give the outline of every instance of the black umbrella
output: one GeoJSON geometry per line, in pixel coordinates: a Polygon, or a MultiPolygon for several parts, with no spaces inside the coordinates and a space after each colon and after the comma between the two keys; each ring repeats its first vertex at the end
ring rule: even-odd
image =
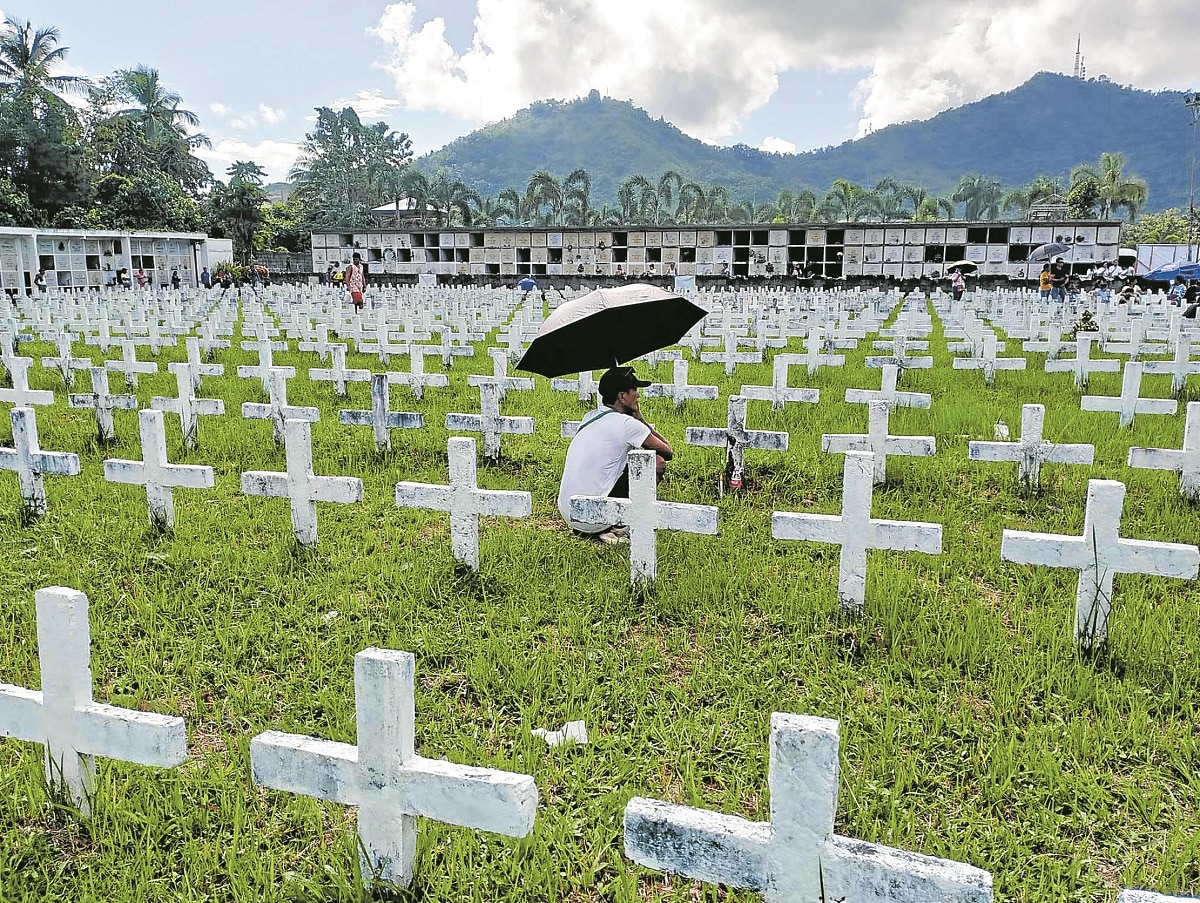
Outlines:
{"type": "Polygon", "coordinates": [[[1027,260],[1033,262],[1049,261],[1053,257],[1062,255],[1070,250],[1070,246],[1059,242],[1053,242],[1041,245],[1033,249],[1029,254],[1027,260]]]}
{"type": "Polygon", "coordinates": [[[644,284],[631,284],[613,288],[598,289],[561,305],[545,320],[536,337],[518,364],[517,369],[552,377],[583,371],[605,369],[677,343],[708,312],[687,299],[658,287],[644,284]]]}

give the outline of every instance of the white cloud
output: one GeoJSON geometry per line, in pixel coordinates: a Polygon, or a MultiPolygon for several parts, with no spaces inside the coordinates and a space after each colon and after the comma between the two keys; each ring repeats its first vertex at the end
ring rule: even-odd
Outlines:
{"type": "Polygon", "coordinates": [[[254,161],[268,172],[268,181],[283,181],[300,153],[300,145],[296,143],[265,140],[253,145],[236,139],[223,139],[216,142],[211,149],[201,148],[195,154],[207,163],[217,178],[224,180],[226,168],[238,160],[254,161]]]}
{"type": "Polygon", "coordinates": [[[758,149],[765,152],[787,154],[793,154],[797,152],[797,144],[782,138],[774,136],[767,136],[758,147],[758,149]]]}
{"type": "Polygon", "coordinates": [[[283,121],[286,117],[285,111],[279,109],[274,109],[260,102],[258,106],[258,112],[263,121],[270,125],[275,125],[283,121]]]}
{"type": "MultiPolygon", "coordinates": [[[[379,89],[369,91],[360,89],[353,97],[334,100],[328,105],[335,110],[340,110],[351,106],[363,121],[378,121],[389,111],[399,108],[403,103],[397,98],[384,97],[379,89]]],[[[316,116],[308,117],[309,121],[316,121],[316,116]]]]}
{"type": "Polygon", "coordinates": [[[1076,32],[1082,30],[1089,73],[1148,88],[1183,88],[1200,81],[1200,57],[1191,45],[1200,29],[1200,5],[1191,0],[1159,0],[1130,4],[1124,0],[998,0],[950,5],[934,0],[881,3],[871,0],[841,0],[835,14],[795,0],[742,0],[732,14],[727,0],[607,0],[477,0],[471,46],[459,50],[448,43],[444,18],[419,21],[413,2],[390,3],[371,31],[389,50],[381,66],[388,72],[406,109],[439,111],[479,122],[500,119],[539,98],[584,96],[592,87],[607,95],[628,99],[699,137],[712,141],[736,131],[743,117],[766,104],[778,88],[780,73],[797,69],[871,70],[859,86],[860,131],[925,116],[1017,86],[1038,70],[1071,71],[1076,32]]]}
{"type": "Polygon", "coordinates": [[[238,131],[245,131],[257,125],[256,119],[252,115],[248,115],[232,118],[228,121],[227,125],[231,128],[238,131]]]}
{"type": "Polygon", "coordinates": [[[226,106],[218,102],[209,103],[209,111],[219,116],[224,116],[228,114],[229,110],[226,106]]]}

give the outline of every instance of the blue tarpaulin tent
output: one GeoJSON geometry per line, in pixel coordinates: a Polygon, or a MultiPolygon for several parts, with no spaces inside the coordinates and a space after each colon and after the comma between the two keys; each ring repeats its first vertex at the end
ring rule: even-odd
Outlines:
{"type": "Polygon", "coordinates": [[[1157,268],[1145,274],[1142,278],[1149,281],[1158,281],[1169,282],[1180,276],[1187,280],[1200,279],[1200,263],[1184,261],[1174,261],[1157,268]]]}

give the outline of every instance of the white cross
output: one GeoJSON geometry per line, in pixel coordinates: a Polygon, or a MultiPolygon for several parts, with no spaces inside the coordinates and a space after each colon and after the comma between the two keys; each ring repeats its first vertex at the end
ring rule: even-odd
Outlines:
{"type": "Polygon", "coordinates": [[[23,502],[22,516],[27,522],[45,515],[47,506],[43,475],[71,476],[80,474],[80,463],[77,454],[44,451],[40,448],[37,427],[35,409],[27,407],[17,407],[10,410],[14,448],[0,448],[0,470],[8,470],[17,472],[20,494],[23,502]]]}
{"type": "Polygon", "coordinates": [[[437,327],[440,334],[440,342],[433,353],[440,354],[444,368],[452,367],[454,357],[474,357],[474,346],[455,344],[453,328],[447,324],[442,324],[437,327]]]}
{"type": "Polygon", "coordinates": [[[446,414],[446,430],[482,432],[484,437],[483,455],[486,460],[497,460],[500,455],[501,434],[533,434],[535,425],[534,417],[504,417],[500,416],[499,389],[497,382],[489,379],[479,385],[481,397],[481,415],[454,413],[446,414]]]}
{"type": "Polygon", "coordinates": [[[243,494],[289,499],[293,531],[298,544],[313,548],[318,542],[317,529],[316,502],[347,504],[361,502],[363,497],[363,485],[361,479],[349,477],[317,477],[313,472],[310,424],[305,421],[289,419],[284,422],[284,437],[286,460],[286,472],[249,471],[241,474],[241,486],[243,494]]]}
{"type": "Polygon", "coordinates": [[[72,335],[68,332],[64,332],[59,335],[56,343],[59,356],[43,356],[41,362],[43,367],[49,369],[57,369],[62,377],[67,389],[74,388],[74,371],[84,369],[90,369],[92,365],[90,358],[77,358],[72,355],[72,335]]]}
{"type": "Polygon", "coordinates": [[[493,361],[493,375],[489,377],[484,375],[468,375],[468,386],[478,387],[489,381],[494,382],[499,389],[498,400],[502,402],[508,391],[531,391],[535,387],[533,378],[511,377],[507,375],[508,358],[504,349],[489,349],[489,353],[493,361]]]}
{"type": "Polygon", "coordinates": [[[907,436],[889,436],[890,407],[886,402],[872,401],[869,405],[869,422],[867,434],[822,434],[822,450],[831,453],[843,453],[853,451],[865,451],[874,453],[874,482],[879,485],[885,481],[887,456],[891,455],[928,457],[936,453],[936,441],[934,437],[907,436]]]}
{"type": "Polygon", "coordinates": [[[1094,360],[1090,357],[1092,345],[1098,335],[1094,332],[1078,332],[1076,339],[1076,354],[1073,359],[1061,360],[1046,360],[1045,372],[1073,372],[1076,390],[1081,390],[1087,386],[1090,374],[1094,372],[1117,372],[1120,368],[1120,362],[1114,359],[1094,360]]]}
{"type": "MultiPolygon", "coordinates": [[[[842,367],[846,358],[842,355],[828,353],[825,342],[823,344],[821,329],[814,326],[808,333],[805,359],[808,376],[811,377],[816,374],[820,366],[842,367]]],[[[827,344],[832,345],[833,340],[830,336],[827,344]]]]}
{"type": "Polygon", "coordinates": [[[413,345],[411,349],[410,360],[410,373],[388,371],[386,377],[389,384],[398,384],[407,386],[415,399],[422,399],[425,387],[445,388],[449,386],[448,376],[444,374],[427,374],[424,369],[424,357],[423,346],[413,345]]]}
{"type": "Polygon", "coordinates": [[[788,367],[804,362],[805,357],[798,354],[777,354],[773,361],[773,377],[771,386],[742,386],[740,394],[746,398],[771,401],[773,409],[778,410],[784,407],[788,403],[804,403],[815,404],[819,402],[820,393],[818,389],[808,388],[789,388],[788,383],[788,367]]]}
{"type": "Polygon", "coordinates": [[[276,367],[273,361],[273,352],[277,350],[286,351],[288,346],[286,342],[273,342],[267,337],[265,325],[259,324],[259,338],[254,341],[244,341],[241,346],[243,350],[257,351],[259,360],[257,365],[239,365],[236,372],[239,377],[246,378],[259,378],[264,394],[269,393],[269,385],[273,368],[287,371],[288,378],[295,376],[295,367],[276,367]]]}
{"type": "Polygon", "coordinates": [[[382,451],[391,449],[390,429],[418,429],[424,427],[423,415],[419,413],[401,412],[390,411],[389,374],[372,374],[371,387],[372,408],[368,410],[340,410],[339,421],[342,425],[359,426],[369,426],[373,428],[376,448],[382,451]]]}
{"type": "Polygon", "coordinates": [[[1122,539],[1118,536],[1126,486],[1118,481],[1090,480],[1083,533],[1080,537],[1007,530],[1003,531],[1001,559],[1018,563],[1070,568],[1078,571],[1075,641],[1086,647],[1106,642],[1107,620],[1112,601],[1113,576],[1117,573],[1135,573],[1186,579],[1195,578],[1200,567],[1200,549],[1191,545],[1122,539]]]}
{"type": "Polygon", "coordinates": [[[70,394],[68,398],[69,407],[75,409],[92,409],[96,416],[98,442],[103,445],[109,443],[114,435],[113,410],[137,410],[138,399],[132,395],[110,395],[108,379],[108,371],[102,367],[91,367],[92,393],[70,394]]]}
{"type": "Polygon", "coordinates": [[[872,503],[874,456],[871,452],[850,452],[846,454],[843,471],[842,515],[772,512],[772,536],[777,539],[832,543],[840,545],[838,588],[839,603],[843,612],[854,614],[860,612],[864,604],[867,573],[867,550],[884,549],[892,551],[915,551],[931,554],[941,554],[942,528],[939,524],[872,519],[870,515],[872,503]]]}
{"type": "Polygon", "coordinates": [[[657,569],[656,536],[658,530],[673,530],[706,535],[716,535],[718,531],[718,511],[716,507],[657,501],[656,454],[649,450],[633,450],[628,453],[629,497],[571,496],[568,503],[571,520],[587,524],[624,525],[629,528],[631,573],[631,583],[636,586],[655,582],[657,569]]]}
{"type": "Polygon", "coordinates": [[[324,323],[319,323],[316,327],[316,336],[315,340],[309,341],[301,341],[298,345],[299,351],[313,352],[317,353],[320,361],[324,364],[329,353],[330,345],[328,338],[329,332],[328,325],[324,323]]]}
{"type": "Polygon", "coordinates": [[[156,410],[142,410],[138,412],[142,454],[142,461],[110,459],[104,461],[104,478],[109,482],[145,486],[150,523],[161,529],[174,528],[173,488],[210,489],[214,487],[214,474],[211,466],[169,464],[167,455],[164,413],[156,410]]]}
{"type": "Polygon", "coordinates": [[[197,337],[187,337],[185,341],[187,356],[186,366],[189,372],[194,392],[200,392],[203,376],[221,376],[224,372],[224,366],[219,364],[206,364],[202,362],[201,354],[200,341],[197,337]]]}
{"type": "Polygon", "coordinates": [[[991,903],[992,875],[968,865],[845,838],[834,833],[839,781],[839,732],[836,720],[774,712],[771,717],[769,771],[770,821],[765,823],[635,796],[626,807],[624,817],[625,855],[642,866],[708,883],[729,885],[760,892],[767,903],[810,903],[842,901],[849,903],[991,903]]]}
{"type": "Polygon", "coordinates": [[[1122,390],[1119,397],[1085,395],[1081,397],[1081,410],[1099,412],[1119,412],[1119,426],[1123,428],[1132,425],[1135,414],[1176,414],[1178,406],[1174,399],[1148,399],[1139,397],[1142,371],[1142,363],[1132,361],[1125,364],[1122,382],[1122,390]]]}
{"type": "Polygon", "coordinates": [[[1148,361],[1143,364],[1143,373],[1159,375],[1169,373],[1172,377],[1171,393],[1177,395],[1182,393],[1186,385],[1186,377],[1191,374],[1200,373],[1200,360],[1196,361],[1191,360],[1192,344],[1191,336],[1180,335],[1176,343],[1174,356],[1171,361],[1148,361]]]}
{"type": "Polygon", "coordinates": [[[138,384],[139,374],[146,374],[157,373],[159,369],[157,362],[138,362],[137,357],[136,345],[131,339],[123,339],[121,343],[122,355],[121,359],[115,361],[109,360],[104,363],[108,371],[124,373],[127,388],[137,388],[138,384]]]}
{"type": "Polygon", "coordinates": [[[664,397],[671,398],[676,408],[680,408],[687,399],[716,400],[719,396],[718,386],[693,386],[688,384],[689,365],[687,360],[678,359],[673,362],[673,381],[669,384],[660,384],[654,383],[641,390],[643,395],[649,398],[664,397]]]}
{"type": "Polygon", "coordinates": [[[1019,462],[1018,478],[1028,486],[1036,488],[1039,484],[1041,463],[1093,464],[1094,446],[1090,444],[1054,444],[1042,439],[1045,410],[1044,405],[1034,404],[1022,405],[1021,438],[1015,442],[970,441],[968,447],[968,456],[971,461],[992,462],[1019,462]]]}
{"type": "Polygon", "coordinates": [[[0,388],[0,401],[22,407],[54,405],[55,400],[54,393],[49,390],[35,390],[30,388],[28,382],[28,369],[34,363],[33,359],[8,354],[3,357],[3,365],[8,371],[13,384],[12,388],[0,388]]]}
{"type": "Polygon", "coordinates": [[[1014,358],[997,358],[997,340],[995,335],[989,331],[983,338],[983,352],[980,358],[954,358],[952,363],[953,369],[961,370],[972,369],[979,369],[983,371],[985,385],[992,385],[996,370],[1025,370],[1027,361],[1024,357],[1014,358]]]}
{"type": "Polygon", "coordinates": [[[719,352],[702,352],[700,356],[702,362],[713,363],[723,363],[726,375],[732,375],[736,363],[761,363],[763,356],[762,351],[744,352],[737,351],[738,339],[732,327],[727,327],[723,333],[723,350],[719,352]]]}
{"type": "Polygon", "coordinates": [[[207,322],[199,327],[199,346],[204,352],[207,358],[211,360],[216,350],[226,349],[230,347],[229,341],[216,338],[216,327],[211,322],[207,322]]]}
{"type": "Polygon", "coordinates": [[[215,416],[224,414],[224,403],[221,399],[198,398],[193,392],[190,374],[185,364],[171,363],[167,368],[175,375],[177,387],[177,397],[173,398],[156,396],[151,398],[151,409],[177,414],[180,419],[181,431],[185,446],[190,449],[196,448],[198,443],[199,416],[215,416]]]}
{"type": "Polygon", "coordinates": [[[592,370],[578,373],[578,378],[573,380],[560,378],[552,379],[551,386],[552,391],[569,392],[576,392],[579,401],[583,404],[591,404],[597,395],[599,390],[598,382],[594,377],[592,370]]]}
{"type": "Polygon", "coordinates": [[[789,436],[787,432],[749,430],[746,426],[746,413],[747,397],[735,395],[729,398],[727,413],[727,426],[723,428],[687,427],[685,433],[685,442],[690,445],[713,447],[728,447],[735,469],[744,470],[744,452],[746,448],[761,449],[782,452],[788,449],[789,436]]]}
{"type": "Polygon", "coordinates": [[[1129,323],[1128,341],[1123,342],[1111,340],[1116,337],[1106,335],[1102,337],[1103,346],[1105,353],[1127,355],[1131,361],[1138,361],[1143,354],[1160,354],[1165,353],[1169,350],[1165,345],[1150,342],[1145,339],[1145,324],[1139,320],[1134,320],[1129,323]]]}
{"type": "Polygon", "coordinates": [[[331,367],[327,369],[313,368],[308,371],[310,381],[329,381],[335,383],[337,395],[344,397],[347,395],[346,382],[369,382],[371,375],[371,371],[364,369],[346,369],[346,356],[347,346],[343,343],[334,343],[329,346],[332,357],[331,367]]]}
{"type": "Polygon", "coordinates": [[[355,693],[358,746],[270,730],[253,738],[250,745],[252,773],[254,784],[358,807],[358,836],[364,884],[374,874],[390,885],[407,886],[414,874],[418,814],[445,823],[517,837],[526,836],[534,825],[538,798],[536,785],[530,776],[424,758],[415,753],[414,658],[411,653],[371,648],[355,655],[355,693]]]}
{"type": "Polygon", "coordinates": [[[269,402],[265,403],[244,402],[241,411],[242,417],[246,419],[269,419],[272,423],[274,440],[278,444],[283,444],[283,425],[285,420],[291,419],[303,420],[310,423],[318,422],[320,418],[319,411],[316,407],[303,407],[289,406],[287,398],[287,381],[294,368],[272,368],[267,384],[269,402]]]}
{"type": "Polygon", "coordinates": [[[893,353],[889,356],[869,356],[864,359],[865,366],[872,368],[881,368],[889,364],[895,365],[902,375],[903,371],[909,369],[930,369],[933,365],[933,357],[910,357],[906,355],[909,349],[920,350],[928,345],[924,342],[910,343],[903,332],[897,332],[890,343],[893,353]]]}
{"type": "Polygon", "coordinates": [[[531,493],[525,492],[478,489],[475,442],[472,438],[453,437],[448,440],[449,484],[445,486],[408,482],[397,482],[395,489],[397,507],[423,508],[450,513],[451,546],[454,558],[474,571],[479,569],[479,519],[481,515],[521,518],[530,516],[532,512],[531,493]]]}
{"type": "Polygon", "coordinates": [[[869,404],[874,401],[882,401],[893,407],[914,407],[920,409],[928,409],[931,405],[931,395],[923,393],[897,391],[899,369],[893,362],[882,367],[881,391],[847,388],[845,394],[845,402],[855,404],[869,404]]]}
{"type": "Polygon", "coordinates": [[[1043,352],[1047,354],[1047,360],[1056,360],[1062,351],[1071,347],[1072,343],[1062,340],[1062,329],[1058,326],[1050,326],[1047,330],[1047,338],[1043,340],[1033,340],[1024,342],[1021,349],[1026,352],[1043,352]]]}
{"type": "Polygon", "coordinates": [[[1127,465],[1133,468],[1175,471],[1180,474],[1179,493],[1192,501],[1200,497],[1200,402],[1188,402],[1182,449],[1147,448],[1131,447],[1128,454],[1127,465]]]}
{"type": "Polygon", "coordinates": [[[53,786],[61,786],[85,815],[89,815],[95,775],[94,755],[155,767],[176,767],[187,758],[186,727],[182,718],[125,709],[94,702],[90,657],[90,631],[87,596],[83,593],[63,587],[51,587],[36,591],[38,649],[42,690],[36,691],[0,683],[0,735],[44,745],[47,778],[53,786]]]}

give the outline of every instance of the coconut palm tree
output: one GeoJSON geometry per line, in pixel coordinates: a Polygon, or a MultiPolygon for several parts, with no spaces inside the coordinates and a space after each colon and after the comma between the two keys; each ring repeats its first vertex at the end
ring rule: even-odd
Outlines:
{"type": "Polygon", "coordinates": [[[840,178],[833,181],[818,207],[818,214],[823,220],[852,222],[861,219],[864,214],[866,206],[866,191],[858,184],[840,178]]]}
{"type": "Polygon", "coordinates": [[[999,217],[1003,193],[1003,185],[996,179],[978,174],[968,174],[961,177],[957,186],[950,196],[951,201],[964,206],[964,219],[968,221],[995,220],[999,217]]]}
{"type": "Polygon", "coordinates": [[[9,14],[0,30],[0,95],[6,100],[14,100],[23,106],[27,104],[33,110],[50,107],[65,111],[71,109],[65,100],[65,95],[83,95],[91,85],[87,79],[70,75],[52,75],[52,70],[63,63],[70,48],[57,46],[60,38],[60,32],[54,27],[39,28],[35,31],[28,20],[23,26],[18,18],[9,14]]]}
{"type": "Polygon", "coordinates": [[[1001,208],[1006,211],[1012,210],[1018,217],[1023,218],[1028,215],[1031,208],[1038,205],[1064,200],[1062,185],[1058,178],[1045,175],[1038,175],[1026,185],[1006,191],[1001,200],[1001,208]]]}
{"type": "Polygon", "coordinates": [[[1073,189],[1083,180],[1094,180],[1100,219],[1108,219],[1116,209],[1125,209],[1129,214],[1131,220],[1136,218],[1137,213],[1145,204],[1148,198],[1148,187],[1144,180],[1137,176],[1126,176],[1124,172],[1126,160],[1122,153],[1104,152],[1100,156],[1099,165],[1081,164],[1071,170],[1070,183],[1073,189]]]}
{"type": "Polygon", "coordinates": [[[261,187],[263,183],[263,179],[267,176],[267,172],[255,162],[239,160],[227,168],[226,173],[230,178],[230,182],[245,181],[261,187]]]}
{"type": "Polygon", "coordinates": [[[429,199],[438,212],[439,225],[454,226],[456,221],[463,226],[471,226],[475,210],[483,205],[478,194],[445,168],[441,168],[428,183],[429,199]]]}
{"type": "Polygon", "coordinates": [[[652,222],[658,208],[658,194],[656,189],[644,175],[634,174],[625,178],[618,187],[616,199],[624,221],[633,224],[644,224],[652,222]]]}
{"type": "Polygon", "coordinates": [[[684,184],[684,179],[679,173],[673,170],[667,170],[660,176],[656,188],[656,203],[654,220],[656,224],[677,222],[679,209],[679,195],[684,184]]]}
{"type": "Polygon", "coordinates": [[[182,99],[180,95],[167,89],[162,83],[157,69],[140,64],[133,69],[121,70],[117,73],[125,99],[134,105],[116,112],[116,116],[130,120],[140,125],[147,141],[154,144],[166,136],[186,136],[186,128],[199,128],[200,119],[194,112],[181,108],[182,99]]]}
{"type": "Polygon", "coordinates": [[[586,169],[578,168],[570,173],[562,182],[562,192],[564,203],[564,217],[568,225],[587,226],[591,219],[591,178],[586,169]]]}
{"type": "Polygon", "coordinates": [[[818,203],[815,192],[806,187],[793,192],[788,189],[782,189],[776,198],[775,205],[777,215],[783,222],[798,223],[813,221],[818,203]]]}
{"type": "Polygon", "coordinates": [[[538,170],[531,175],[527,185],[523,205],[539,224],[547,225],[561,224],[564,196],[562,184],[546,170],[538,170]]]}

